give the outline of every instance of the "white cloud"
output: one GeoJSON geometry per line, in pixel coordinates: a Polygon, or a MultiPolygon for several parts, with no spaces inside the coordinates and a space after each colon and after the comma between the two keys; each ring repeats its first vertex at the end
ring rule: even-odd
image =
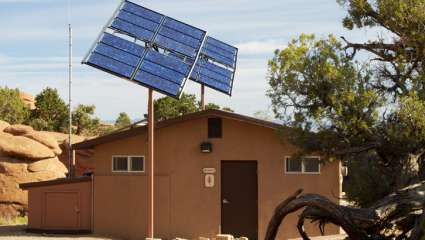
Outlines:
{"type": "MultiPolygon", "coordinates": [[[[29,72],[43,72],[47,73],[52,72],[66,72],[68,65],[68,57],[10,57],[4,54],[0,54],[0,72],[7,73],[29,72]]],[[[80,60],[83,57],[75,56],[73,60],[74,69],[77,71],[80,69],[80,60]]]]}
{"type": "Polygon", "coordinates": [[[254,41],[242,43],[235,45],[239,48],[239,52],[242,54],[253,55],[261,55],[259,54],[267,55],[271,55],[277,49],[282,49],[285,45],[279,43],[276,41],[270,40],[268,41],[254,41]]]}
{"type": "MultiPolygon", "coordinates": [[[[106,119],[114,119],[119,112],[126,111],[133,117],[141,117],[146,110],[146,89],[91,68],[80,64],[82,57],[90,47],[100,30],[120,1],[113,0],[0,0],[0,15],[8,21],[0,21],[0,26],[5,34],[0,40],[0,86],[18,87],[35,95],[46,86],[58,88],[62,97],[67,98],[67,29],[68,22],[72,22],[74,33],[74,44],[75,62],[73,88],[74,103],[96,104],[99,117],[106,119]]],[[[245,0],[184,0],[178,1],[134,0],[143,5],[208,31],[209,35],[239,47],[240,53],[232,98],[208,88],[206,100],[230,107],[240,113],[251,114],[259,110],[266,110],[271,103],[264,93],[268,90],[267,78],[267,60],[273,56],[274,50],[284,48],[287,41],[303,32],[313,32],[319,35],[331,32],[349,37],[354,41],[358,37],[365,38],[359,31],[343,32],[340,22],[344,13],[334,1],[324,0],[269,0],[265,1],[245,0]]],[[[199,95],[199,84],[189,81],[185,91],[199,95]]],[[[163,95],[155,94],[157,98],[163,95]]]]}
{"type": "Polygon", "coordinates": [[[7,56],[1,53],[0,54],[0,64],[3,64],[7,63],[7,56]]]}
{"type": "Polygon", "coordinates": [[[40,0],[0,0],[0,3],[25,3],[32,2],[30,3],[35,2],[40,2],[40,0]]]}
{"type": "MultiPolygon", "coordinates": [[[[125,111],[133,118],[141,118],[146,111],[147,89],[120,79],[111,75],[80,64],[76,64],[73,81],[73,99],[74,105],[81,103],[86,104],[96,104],[96,114],[102,119],[107,120],[115,119],[119,112],[125,111]]],[[[241,59],[238,66],[238,70],[235,78],[233,96],[229,97],[214,90],[207,89],[206,94],[206,98],[207,102],[213,102],[221,105],[230,107],[240,113],[249,115],[259,110],[267,109],[269,105],[269,101],[265,94],[267,87],[267,83],[265,78],[267,70],[266,62],[262,59],[241,59]]],[[[62,98],[67,99],[68,95],[67,88],[68,78],[66,65],[67,57],[38,58],[34,57],[26,58],[12,58],[8,57],[8,66],[13,62],[18,69],[21,64],[24,64],[30,68],[25,71],[21,71],[9,69],[11,71],[5,71],[0,67],[0,86],[7,86],[15,88],[19,88],[34,95],[40,92],[44,88],[48,86],[58,89],[62,98]],[[38,62],[37,66],[32,67],[27,64],[38,62]],[[50,64],[59,64],[62,66],[53,66],[50,64]]],[[[198,84],[188,80],[185,92],[195,94],[200,97],[200,88],[198,84]]],[[[155,98],[163,97],[163,95],[156,93],[155,98]]]]}

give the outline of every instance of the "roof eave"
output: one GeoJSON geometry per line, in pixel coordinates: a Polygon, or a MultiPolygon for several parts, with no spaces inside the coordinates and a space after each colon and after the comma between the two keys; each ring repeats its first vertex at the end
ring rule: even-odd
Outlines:
{"type": "MultiPolygon", "coordinates": [[[[201,111],[184,115],[171,119],[166,120],[156,123],[156,128],[161,128],[185,121],[205,117],[221,117],[234,120],[256,125],[268,128],[274,129],[278,129],[282,127],[280,124],[251,117],[226,111],[212,109],[210,110],[201,111]]],[[[103,136],[78,143],[72,145],[72,149],[77,150],[88,149],[92,148],[97,145],[101,144],[118,139],[137,135],[143,133],[147,130],[147,126],[140,126],[121,131],[114,132],[103,136]]]]}
{"type": "Polygon", "coordinates": [[[84,176],[86,177],[70,178],[63,178],[46,181],[39,182],[35,182],[23,183],[19,184],[19,187],[24,190],[26,190],[30,188],[39,187],[51,186],[55,185],[70,184],[74,183],[87,182],[92,180],[93,179],[89,176],[84,176]]]}

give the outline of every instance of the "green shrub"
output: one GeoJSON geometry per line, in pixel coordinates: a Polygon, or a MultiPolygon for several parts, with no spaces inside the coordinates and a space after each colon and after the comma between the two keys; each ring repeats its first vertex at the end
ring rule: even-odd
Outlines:
{"type": "Polygon", "coordinates": [[[26,216],[18,216],[20,217],[8,218],[0,218],[0,226],[4,226],[9,225],[7,226],[14,225],[26,225],[28,222],[28,217],[26,216]]]}
{"type": "Polygon", "coordinates": [[[19,93],[18,89],[0,88],[0,119],[10,123],[11,124],[19,124],[24,122],[29,118],[30,110],[21,99],[19,93]]]}

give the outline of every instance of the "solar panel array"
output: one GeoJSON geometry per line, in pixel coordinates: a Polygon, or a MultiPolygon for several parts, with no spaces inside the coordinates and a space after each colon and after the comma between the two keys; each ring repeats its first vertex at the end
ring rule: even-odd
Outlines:
{"type": "Polygon", "coordinates": [[[83,63],[155,90],[178,99],[182,92],[188,78],[230,95],[232,88],[237,55],[237,49],[213,38],[207,37],[206,31],[202,30],[138,5],[129,1],[123,1],[120,5],[86,57],[83,63]]]}
{"type": "Polygon", "coordinates": [[[191,79],[221,92],[231,95],[233,86],[233,82],[236,66],[238,49],[234,47],[208,36],[204,45],[201,51],[201,57],[197,62],[194,70],[191,75],[191,79]]]}

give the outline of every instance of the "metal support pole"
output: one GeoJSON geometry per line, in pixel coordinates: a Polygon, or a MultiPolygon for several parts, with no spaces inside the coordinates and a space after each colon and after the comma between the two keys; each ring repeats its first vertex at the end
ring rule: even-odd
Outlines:
{"type": "Polygon", "coordinates": [[[68,98],[69,102],[69,106],[68,112],[69,116],[68,132],[69,130],[68,137],[68,177],[72,179],[73,172],[73,168],[72,170],[73,164],[73,155],[71,138],[72,130],[72,28],[70,23],[69,26],[69,84],[68,82],[69,86],[68,85],[69,90],[69,94],[68,98]]]}
{"type": "Polygon", "coordinates": [[[205,88],[204,84],[201,84],[201,109],[202,111],[205,110],[205,88]]]}
{"type": "Polygon", "coordinates": [[[148,174],[148,226],[147,233],[149,239],[154,239],[154,126],[154,115],[153,94],[153,90],[149,88],[148,107],[148,167],[149,165],[148,174]]]}

